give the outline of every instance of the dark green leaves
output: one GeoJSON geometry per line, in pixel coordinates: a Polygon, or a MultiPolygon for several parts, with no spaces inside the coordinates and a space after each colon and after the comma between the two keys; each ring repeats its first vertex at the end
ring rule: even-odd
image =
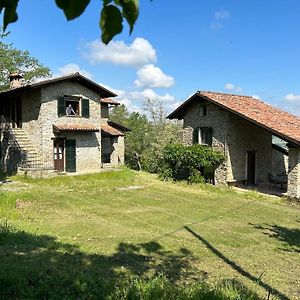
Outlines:
{"type": "MultiPolygon", "coordinates": [[[[102,0],[103,4],[99,25],[102,31],[102,41],[107,45],[112,38],[123,30],[123,19],[125,19],[129,25],[130,29],[130,34],[133,30],[134,26],[139,14],[139,0],[102,0]]],[[[90,0],[55,0],[56,5],[63,10],[67,20],[72,20],[78,17],[83,13],[90,2],[90,0]]],[[[18,17],[17,12],[16,12],[19,0],[0,0],[0,13],[3,13],[3,27],[4,31],[10,23],[17,21],[18,17]]]]}
{"type": "Polygon", "coordinates": [[[101,14],[100,22],[100,26],[102,31],[102,41],[107,45],[111,39],[118,33],[122,32],[123,28],[123,17],[127,21],[130,27],[130,33],[132,32],[135,23],[138,17],[139,11],[139,0],[103,0],[103,8],[101,14]],[[114,2],[115,5],[110,4],[114,2]]]}
{"type": "Polygon", "coordinates": [[[127,21],[130,27],[130,33],[132,33],[133,28],[136,21],[138,17],[139,11],[139,1],[137,0],[120,0],[119,2],[123,9],[123,15],[124,17],[127,21]]]}
{"type": "Polygon", "coordinates": [[[90,0],[56,0],[56,5],[63,10],[67,20],[72,20],[78,17],[83,13],[87,6],[90,2],[90,0]]]}
{"type": "Polygon", "coordinates": [[[18,1],[20,0],[0,0],[0,12],[1,14],[4,10],[3,19],[3,31],[5,31],[8,25],[18,20],[18,16],[16,12],[17,7],[18,5],[18,1]]]}
{"type": "Polygon", "coordinates": [[[108,44],[111,39],[117,34],[123,31],[123,25],[122,23],[123,19],[122,15],[120,11],[117,7],[112,5],[108,5],[108,6],[103,7],[101,14],[100,25],[102,32],[102,39],[103,43],[108,44]]]}

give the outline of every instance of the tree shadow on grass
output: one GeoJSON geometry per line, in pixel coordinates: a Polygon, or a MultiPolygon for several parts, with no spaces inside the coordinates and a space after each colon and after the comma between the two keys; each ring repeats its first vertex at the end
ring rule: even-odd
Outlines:
{"type": "Polygon", "coordinates": [[[260,277],[256,277],[234,261],[229,258],[222,253],[198,233],[197,233],[187,226],[183,227],[192,235],[196,238],[203,244],[213,253],[221,259],[232,268],[236,271],[243,276],[244,276],[253,282],[257,284],[263,288],[270,294],[276,295],[280,299],[285,300],[289,300],[289,298],[284,294],[278,290],[263,281],[260,277]]]}
{"type": "Polygon", "coordinates": [[[188,249],[182,248],[177,252],[166,251],[160,244],[154,241],[147,243],[136,244],[120,243],[114,253],[110,255],[92,254],[84,253],[75,245],[60,242],[56,238],[45,235],[35,235],[7,228],[0,232],[0,299],[103,299],[113,290],[114,286],[128,273],[145,277],[150,271],[153,275],[163,272],[171,281],[176,282],[182,276],[186,277],[193,274],[192,262],[196,259],[188,249]]]}
{"type": "Polygon", "coordinates": [[[272,238],[275,238],[280,241],[283,242],[286,247],[282,248],[280,249],[284,251],[300,253],[300,229],[298,228],[289,228],[281,226],[275,225],[271,225],[267,224],[259,225],[251,224],[250,222],[250,226],[251,225],[256,229],[262,230],[264,234],[272,238]]]}

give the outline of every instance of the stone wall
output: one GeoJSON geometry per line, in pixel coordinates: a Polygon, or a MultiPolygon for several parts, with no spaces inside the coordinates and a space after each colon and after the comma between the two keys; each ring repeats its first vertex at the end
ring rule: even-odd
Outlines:
{"type": "Polygon", "coordinates": [[[226,184],[227,176],[227,162],[226,139],[226,135],[228,124],[228,112],[223,110],[212,104],[207,104],[207,112],[206,116],[201,116],[201,102],[199,101],[189,108],[186,113],[184,117],[183,128],[183,140],[186,145],[192,145],[193,141],[193,129],[199,127],[209,127],[213,128],[213,135],[212,144],[213,148],[218,150],[222,152],[226,157],[226,161],[222,165],[218,167],[215,173],[215,184],[226,184]]]}
{"type": "Polygon", "coordinates": [[[209,127],[213,128],[213,137],[212,144],[213,148],[222,152],[225,156],[225,162],[218,167],[215,173],[215,184],[225,184],[229,182],[243,181],[247,178],[246,171],[246,163],[247,151],[256,151],[256,179],[257,183],[262,182],[267,180],[267,175],[270,171],[272,167],[272,135],[268,132],[260,127],[253,124],[211,103],[207,105],[207,115],[201,117],[200,108],[205,102],[199,101],[191,106],[186,112],[184,116],[183,135],[183,140],[185,144],[190,145],[193,143],[193,128],[202,127],[209,127]]]}
{"type": "Polygon", "coordinates": [[[264,182],[267,181],[268,172],[269,174],[272,169],[272,134],[260,127],[244,119],[233,114],[230,114],[227,138],[228,157],[227,176],[228,181],[234,180],[239,181],[247,180],[247,170],[246,166],[247,160],[247,151],[256,151],[256,183],[264,182]]]}
{"type": "Polygon", "coordinates": [[[120,137],[115,137],[113,143],[113,148],[114,150],[112,154],[111,160],[113,165],[123,165],[124,163],[124,154],[125,150],[124,143],[124,137],[122,136],[118,136],[120,137]]]}
{"type": "Polygon", "coordinates": [[[41,103],[41,89],[36,89],[28,92],[25,92],[22,96],[22,128],[26,133],[30,139],[32,143],[35,148],[41,151],[42,143],[42,121],[40,117],[41,103]]]}
{"type": "Polygon", "coordinates": [[[288,155],[283,154],[282,152],[272,148],[272,172],[271,172],[274,176],[285,173],[286,175],[288,172],[288,164],[289,158],[288,160],[288,155]]]}
{"type": "Polygon", "coordinates": [[[300,199],[300,148],[291,148],[293,147],[289,148],[289,163],[288,184],[288,189],[287,193],[289,197],[296,198],[300,199]]]}
{"type": "Polygon", "coordinates": [[[101,147],[99,142],[101,134],[98,132],[67,132],[61,134],[60,137],[65,138],[69,140],[76,140],[76,172],[93,171],[99,171],[101,168],[101,147]]]}
{"type": "MultiPolygon", "coordinates": [[[[100,124],[106,122],[108,115],[105,115],[106,118],[101,118],[101,113],[100,96],[95,92],[76,82],[66,81],[51,84],[40,89],[25,93],[22,98],[22,108],[23,122],[22,126],[28,137],[36,148],[41,154],[44,160],[53,162],[53,139],[60,138],[72,139],[76,140],[76,157],[77,171],[82,171],[99,170],[101,167],[101,132],[62,132],[58,134],[53,134],[53,125],[76,123],[80,124],[85,123],[91,124],[100,129],[100,124]],[[90,114],[89,118],[78,116],[58,116],[58,98],[64,95],[81,96],[89,99],[89,110],[90,114]]],[[[124,163],[124,139],[121,137],[116,139],[114,146],[116,150],[113,157],[113,163],[119,162],[124,163]]],[[[104,103],[102,110],[103,113],[108,113],[107,107],[104,103]]]]}

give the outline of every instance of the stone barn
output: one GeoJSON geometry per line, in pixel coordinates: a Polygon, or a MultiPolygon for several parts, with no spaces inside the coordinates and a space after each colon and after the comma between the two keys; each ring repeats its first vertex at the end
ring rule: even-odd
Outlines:
{"type": "Polygon", "coordinates": [[[183,120],[183,139],[185,144],[189,145],[195,143],[206,144],[223,152],[226,158],[225,162],[215,171],[214,180],[216,184],[237,185],[255,185],[259,186],[266,183],[278,184],[281,189],[286,189],[287,195],[294,198],[300,198],[300,118],[265,103],[252,97],[212,92],[198,91],[170,114],[167,118],[183,120]]]}

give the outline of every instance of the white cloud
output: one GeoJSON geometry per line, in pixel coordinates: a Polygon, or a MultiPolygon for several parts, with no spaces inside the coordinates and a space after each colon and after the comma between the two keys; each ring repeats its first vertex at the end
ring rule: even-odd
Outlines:
{"type": "Polygon", "coordinates": [[[155,99],[160,100],[164,102],[171,102],[175,100],[175,98],[168,93],[167,93],[164,95],[160,95],[156,93],[151,89],[146,89],[142,91],[134,91],[129,93],[129,97],[135,100],[139,100],[143,101],[148,98],[151,99],[155,99]]]}
{"type": "Polygon", "coordinates": [[[221,29],[225,26],[223,26],[223,22],[224,20],[229,18],[230,16],[230,12],[224,9],[220,9],[214,13],[214,20],[211,24],[211,28],[217,30],[217,29],[221,29]]]}
{"type": "Polygon", "coordinates": [[[224,9],[220,9],[222,10],[219,10],[214,13],[214,17],[216,20],[220,20],[225,19],[230,17],[230,13],[226,10],[224,9]]]}
{"type": "Polygon", "coordinates": [[[84,52],[84,57],[86,57],[91,63],[108,62],[118,65],[133,66],[141,66],[148,63],[157,61],[156,50],[152,46],[149,41],[143,38],[136,38],[132,43],[128,45],[123,42],[125,41],[112,41],[107,45],[103,44],[100,40],[96,40],[88,43],[84,47],[88,50],[84,52]]]}
{"type": "Polygon", "coordinates": [[[259,100],[261,100],[261,97],[258,95],[255,94],[251,96],[254,97],[252,98],[259,100]]]}
{"type": "Polygon", "coordinates": [[[145,87],[158,88],[162,87],[164,88],[168,88],[174,85],[174,78],[168,75],[164,74],[160,68],[155,66],[152,64],[147,64],[138,70],[137,73],[138,78],[139,79],[135,80],[135,85],[138,87],[145,87]]]}
{"type": "Polygon", "coordinates": [[[224,87],[227,91],[228,90],[238,92],[242,92],[242,88],[231,83],[226,83],[224,87]]]}
{"type": "Polygon", "coordinates": [[[91,73],[90,73],[84,69],[81,69],[77,64],[73,63],[70,63],[58,68],[59,72],[59,73],[54,75],[53,77],[64,76],[72,74],[78,72],[82,75],[91,79],[93,77],[91,73]]]}
{"type": "Polygon", "coordinates": [[[290,93],[288,94],[284,97],[284,99],[285,101],[290,102],[297,102],[299,101],[300,103],[300,95],[292,94],[294,93],[290,93]]]}
{"type": "Polygon", "coordinates": [[[163,95],[160,95],[156,93],[151,89],[145,89],[141,91],[129,91],[121,90],[115,91],[118,95],[119,96],[115,99],[120,103],[125,105],[130,112],[135,111],[142,113],[143,113],[143,104],[144,102],[147,98],[161,100],[166,108],[166,109],[171,110],[169,107],[173,107],[174,104],[176,100],[175,97],[167,93],[163,95]]]}
{"type": "Polygon", "coordinates": [[[295,115],[300,116],[300,95],[295,94],[293,93],[289,93],[283,98],[284,102],[282,104],[283,108],[284,108],[289,112],[295,115]]]}

